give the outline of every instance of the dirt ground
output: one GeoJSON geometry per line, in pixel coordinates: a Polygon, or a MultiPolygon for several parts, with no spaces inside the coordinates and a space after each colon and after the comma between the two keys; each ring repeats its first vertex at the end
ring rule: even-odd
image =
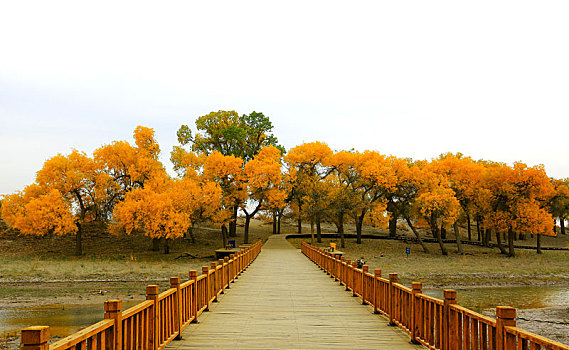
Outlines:
{"type": "MultiPolygon", "coordinates": [[[[178,276],[185,280],[190,269],[200,270],[214,260],[214,251],[222,245],[220,230],[210,227],[199,227],[194,230],[195,244],[188,238],[175,240],[170,246],[170,254],[150,251],[151,242],[147,237],[135,235],[115,237],[94,227],[85,234],[83,245],[85,254],[79,258],[74,256],[74,237],[42,237],[20,236],[10,233],[0,233],[0,308],[18,308],[57,304],[98,304],[110,299],[135,300],[144,300],[145,285],[158,284],[161,290],[167,289],[169,276],[178,276]]],[[[418,280],[431,287],[445,287],[539,284],[548,285],[569,285],[569,252],[546,252],[539,256],[532,250],[516,249],[517,257],[507,258],[499,254],[498,250],[464,245],[466,255],[457,255],[455,245],[447,244],[450,256],[442,257],[436,244],[429,244],[430,254],[423,253],[420,246],[410,241],[364,239],[363,244],[357,245],[354,240],[346,240],[346,248],[339,248],[339,239],[324,239],[320,246],[328,246],[330,242],[338,242],[338,249],[344,250],[348,259],[364,258],[370,269],[381,268],[384,275],[397,271],[402,282],[406,284],[418,280]],[[407,258],[404,252],[407,247],[411,248],[411,255],[407,258]]],[[[567,343],[569,339],[559,338],[558,333],[544,333],[549,329],[567,327],[567,310],[550,309],[523,310],[530,320],[542,315],[547,322],[533,322],[525,328],[567,343]]],[[[271,233],[273,227],[269,224],[254,220],[251,227],[250,242],[265,240],[271,233]]],[[[543,237],[543,246],[567,247],[569,242],[568,236],[560,236],[555,238],[543,237]]],[[[6,344],[20,342],[16,339],[9,341],[18,334],[0,334],[0,350],[6,344]]],[[[296,233],[296,224],[291,221],[283,224],[283,234],[296,233]]],[[[385,231],[366,226],[363,233],[385,235],[385,231]]],[[[412,237],[404,225],[398,225],[398,236],[412,237]]],[[[239,226],[236,240],[238,245],[243,242],[243,227],[239,226]]],[[[335,226],[326,224],[323,228],[324,232],[335,233],[335,226]]],[[[534,245],[536,241],[529,238],[516,244],[534,245]]],[[[346,224],[345,233],[355,233],[354,225],[346,224]]],[[[290,239],[291,243],[299,247],[302,239],[290,239]]],[[[310,225],[304,224],[303,232],[310,233],[310,225]]],[[[463,240],[467,234],[463,229],[463,240]]]]}

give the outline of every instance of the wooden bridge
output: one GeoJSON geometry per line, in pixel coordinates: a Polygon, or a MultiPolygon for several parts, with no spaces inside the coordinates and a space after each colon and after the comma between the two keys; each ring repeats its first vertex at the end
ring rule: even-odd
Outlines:
{"type": "Polygon", "coordinates": [[[330,253],[306,244],[302,245],[302,254],[291,246],[282,236],[272,236],[264,246],[260,257],[260,244],[256,244],[225,260],[204,268],[200,277],[195,270],[190,273],[190,280],[181,284],[179,278],[171,278],[172,288],[158,295],[157,286],[147,287],[147,301],[123,312],[120,301],[105,302],[105,320],[48,346],[49,327],[32,327],[22,331],[23,349],[181,349],[392,349],[455,349],[524,350],[559,349],[568,350],[569,346],[535,335],[515,327],[515,308],[497,307],[497,320],[476,313],[456,304],[456,291],[445,289],[445,301],[421,294],[421,283],[414,283],[411,289],[397,283],[397,274],[390,274],[389,279],[382,278],[380,269],[370,274],[365,267],[359,270],[352,262],[337,258],[330,253]],[[256,262],[248,268],[246,273],[240,274],[256,258],[256,262]],[[311,265],[307,257],[316,263],[311,265]]]}

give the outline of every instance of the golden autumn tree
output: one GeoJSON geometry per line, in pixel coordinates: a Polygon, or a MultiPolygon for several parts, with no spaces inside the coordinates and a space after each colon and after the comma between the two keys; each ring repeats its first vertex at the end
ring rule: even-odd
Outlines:
{"type": "Polygon", "coordinates": [[[284,158],[287,168],[286,181],[292,197],[295,198],[298,208],[299,220],[305,214],[316,224],[317,230],[317,240],[321,243],[321,221],[327,208],[330,186],[323,181],[330,173],[330,169],[325,164],[328,157],[332,155],[332,151],[325,143],[317,142],[304,143],[291,149],[284,158]]]}
{"type": "Polygon", "coordinates": [[[538,239],[538,253],[540,249],[540,234],[553,235],[553,217],[544,209],[547,203],[554,194],[554,189],[542,165],[529,167],[525,164],[517,162],[512,167],[502,164],[490,167],[487,172],[484,181],[484,185],[490,192],[490,211],[485,219],[485,224],[498,232],[507,232],[508,242],[508,256],[515,256],[514,244],[515,232],[526,234],[536,234],[538,239]]]}
{"type": "Polygon", "coordinates": [[[221,227],[223,246],[227,245],[228,230],[227,225],[232,222],[238,208],[247,198],[247,192],[245,188],[243,168],[243,159],[233,156],[226,156],[216,151],[207,156],[203,164],[203,171],[202,175],[204,180],[216,183],[221,189],[223,198],[222,201],[222,209],[216,219],[216,224],[221,227]]]}
{"type": "Polygon", "coordinates": [[[244,172],[245,184],[247,191],[248,200],[241,208],[245,214],[244,243],[248,243],[250,220],[261,210],[277,211],[284,208],[287,195],[282,184],[282,175],[281,171],[282,165],[281,161],[282,155],[281,150],[273,146],[266,146],[250,161],[245,165],[244,172]],[[251,203],[251,208],[247,208],[247,203],[251,203]]]}
{"type": "Polygon", "coordinates": [[[77,227],[75,223],[75,219],[68,204],[64,202],[63,198],[57,189],[53,189],[46,194],[41,187],[36,184],[32,184],[20,192],[5,196],[2,202],[2,216],[11,227],[18,230],[23,234],[36,235],[40,236],[45,235],[56,235],[73,234],[77,232],[77,227]]]}
{"type": "Polygon", "coordinates": [[[115,141],[110,144],[101,146],[94,151],[94,159],[99,169],[108,175],[112,181],[106,190],[106,199],[101,210],[109,219],[115,205],[119,202],[124,199],[125,194],[133,189],[143,187],[147,180],[164,171],[163,166],[158,159],[160,152],[159,146],[155,139],[154,129],[142,126],[137,126],[133,133],[133,137],[135,141],[134,146],[125,141],[115,141]]]}
{"type": "Polygon", "coordinates": [[[6,206],[5,214],[9,224],[27,234],[36,234],[41,235],[52,232],[60,234],[65,233],[76,234],[76,255],[82,255],[82,239],[83,227],[85,223],[97,219],[99,204],[103,199],[110,182],[108,175],[99,169],[94,161],[84,153],[75,150],[67,156],[59,154],[47,160],[41,169],[37,172],[36,183],[28,187],[21,193],[6,197],[4,206],[6,206]],[[74,221],[75,228],[70,228],[69,221],[74,221]],[[37,232],[32,228],[38,228],[37,232]]]}
{"type": "Polygon", "coordinates": [[[367,214],[372,214],[372,218],[375,224],[383,225],[386,218],[385,212],[387,208],[385,198],[386,193],[395,184],[395,180],[394,174],[387,161],[386,157],[374,151],[367,151],[363,153],[341,151],[328,158],[328,162],[333,169],[338,177],[339,181],[350,194],[345,197],[351,207],[348,213],[355,219],[357,238],[357,243],[361,244],[362,227],[367,214]]]}
{"type": "Polygon", "coordinates": [[[551,182],[554,188],[554,192],[549,202],[548,207],[550,212],[555,219],[559,219],[560,226],[560,230],[561,234],[566,234],[565,225],[566,218],[569,217],[569,178],[560,180],[556,179],[551,179],[551,182]]]}
{"type": "Polygon", "coordinates": [[[443,256],[448,254],[443,242],[441,232],[446,226],[451,225],[456,221],[460,213],[460,204],[456,198],[454,192],[450,187],[447,177],[432,172],[427,163],[419,165],[419,170],[414,174],[418,176],[419,188],[414,203],[414,211],[420,218],[425,220],[430,229],[433,236],[438,242],[443,256]]]}

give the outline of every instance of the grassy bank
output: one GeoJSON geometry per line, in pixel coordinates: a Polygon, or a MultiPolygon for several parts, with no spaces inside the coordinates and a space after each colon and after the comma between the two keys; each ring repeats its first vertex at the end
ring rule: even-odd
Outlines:
{"type": "MultiPolygon", "coordinates": [[[[424,253],[419,245],[411,242],[377,239],[364,239],[361,244],[356,244],[355,239],[346,239],[346,248],[339,248],[339,239],[329,239],[323,238],[321,243],[315,245],[322,247],[328,247],[331,242],[337,243],[337,249],[344,251],[347,259],[355,260],[363,257],[372,272],[375,269],[381,269],[384,277],[391,273],[398,273],[401,282],[408,284],[414,281],[422,281],[425,287],[443,287],[447,288],[463,286],[536,285],[569,285],[569,251],[545,251],[540,256],[533,250],[516,249],[516,257],[509,258],[500,254],[497,248],[492,249],[463,244],[464,255],[457,254],[455,245],[447,245],[449,256],[442,256],[437,244],[426,244],[431,253],[424,253]],[[408,258],[404,251],[408,247],[412,250],[408,258]]],[[[310,239],[293,238],[289,240],[295,247],[300,247],[302,241],[310,242],[310,239]]],[[[567,239],[563,237],[558,239],[567,239]]]]}

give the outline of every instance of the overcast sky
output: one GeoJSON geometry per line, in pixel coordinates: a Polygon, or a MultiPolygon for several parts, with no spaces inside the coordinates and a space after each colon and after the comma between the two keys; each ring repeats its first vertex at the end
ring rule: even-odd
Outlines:
{"type": "Polygon", "coordinates": [[[473,157],[505,162],[523,161],[531,165],[544,164],[550,177],[569,177],[569,1],[560,1],[329,1],[200,1],[162,2],[2,1],[0,7],[0,194],[11,193],[34,181],[35,173],[49,157],[76,149],[90,153],[99,146],[117,140],[131,140],[134,128],[141,124],[155,129],[166,165],[180,124],[193,126],[195,118],[217,110],[235,110],[241,114],[260,110],[273,121],[275,134],[286,148],[316,140],[327,142],[333,149],[368,149],[416,159],[430,159],[444,152],[461,152],[473,157]]]}

